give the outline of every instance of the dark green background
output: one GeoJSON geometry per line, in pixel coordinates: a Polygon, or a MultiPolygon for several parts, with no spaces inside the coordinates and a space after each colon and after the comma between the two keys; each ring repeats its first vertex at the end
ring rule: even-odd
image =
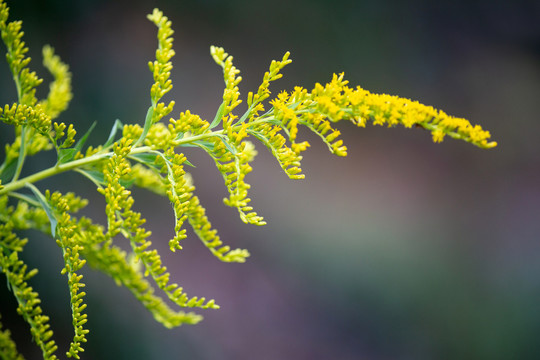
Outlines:
{"type": "MultiPolygon", "coordinates": [[[[186,239],[182,253],[170,254],[166,244],[172,233],[173,217],[167,201],[142,191],[136,192],[136,206],[148,219],[153,238],[174,278],[189,294],[215,298],[223,309],[205,312],[202,324],[166,331],[124,290],[102,275],[85,270],[90,333],[84,359],[532,359],[540,357],[537,335],[540,330],[540,152],[538,107],[540,95],[540,7],[538,1],[323,1],[53,1],[9,1],[13,19],[22,19],[33,59],[31,65],[48,80],[40,63],[40,47],[49,42],[71,68],[75,98],[60,120],[74,124],[81,134],[96,120],[99,124],[89,140],[93,145],[104,141],[115,119],[142,124],[149,104],[149,90],[152,80],[146,64],[153,58],[156,45],[155,28],[144,16],[157,6],[169,16],[175,29],[174,88],[167,98],[177,101],[173,116],[186,109],[212,119],[222,96],[222,74],[209,55],[209,45],[222,46],[233,55],[244,79],[240,87],[243,94],[256,89],[271,60],[290,50],[293,61],[283,72],[285,78],[271,85],[274,92],[300,85],[311,88],[315,82],[327,82],[334,72],[344,72],[352,85],[420,100],[489,129],[499,146],[489,152],[449,139],[435,146],[426,131],[340,125],[350,155],[345,159],[335,158],[308,133],[300,133],[313,143],[304,160],[305,181],[290,182],[262,146],[250,177],[252,203],[270,224],[260,229],[243,225],[234,210],[221,204],[226,191],[212,162],[200,150],[188,152],[195,184],[211,219],[227,244],[248,248],[252,254],[247,264],[220,264],[194,237],[186,239]]],[[[52,324],[63,354],[72,334],[66,281],[60,276],[61,254],[52,240],[28,232],[31,241],[24,256],[41,271],[32,284],[42,294],[44,311],[53,315],[52,324]]],[[[6,287],[0,287],[0,313],[28,358],[40,358],[24,324],[14,313],[15,304],[6,287]]],[[[82,191],[93,203],[87,212],[102,221],[104,205],[100,195],[81,177],[70,175],[38,184],[42,188],[65,188],[82,191]]],[[[0,103],[13,103],[16,95],[5,63],[0,66],[0,103]]],[[[42,158],[30,161],[28,171],[49,166],[42,158]]],[[[12,139],[11,128],[0,125],[0,139],[12,139]]]]}

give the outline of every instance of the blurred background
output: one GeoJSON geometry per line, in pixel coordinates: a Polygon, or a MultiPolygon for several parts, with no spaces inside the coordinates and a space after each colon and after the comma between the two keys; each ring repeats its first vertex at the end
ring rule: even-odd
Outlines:
{"type": "MultiPolygon", "coordinates": [[[[370,127],[359,129],[346,123],[338,126],[349,149],[348,158],[337,158],[307,132],[300,133],[313,144],[304,157],[305,181],[290,181],[262,146],[249,178],[254,206],[269,224],[261,228],[243,225],[234,210],[221,204],[227,192],[212,161],[201,151],[189,149],[186,155],[197,168],[191,169],[197,193],[226,244],[249,249],[252,255],[246,264],[221,264],[190,234],[180,254],[167,251],[174,220],[168,201],[144,191],[135,191],[136,206],[148,219],[148,227],[173,277],[189,294],[214,298],[222,309],[202,312],[205,318],[199,325],[166,330],[125,290],[89,268],[85,272],[90,332],[83,359],[439,359],[540,359],[540,275],[540,117],[540,3],[536,1],[323,0],[227,1],[106,1],[10,0],[11,20],[21,19],[32,58],[31,68],[50,81],[40,62],[42,45],[51,44],[73,72],[74,100],[59,120],[75,124],[81,135],[95,121],[99,122],[88,142],[94,145],[104,142],[116,118],[125,123],[144,123],[152,79],[146,63],[154,57],[157,31],[145,16],[158,6],[174,22],[176,54],[172,76],[174,88],[165,98],[177,101],[173,116],[186,109],[212,120],[224,90],[222,74],[209,55],[209,45],[223,46],[233,56],[243,78],[241,93],[256,90],[271,61],[290,51],[293,62],[283,70],[284,78],[271,85],[274,94],[297,85],[311,89],[316,82],[326,83],[334,73],[344,72],[351,85],[419,100],[489,129],[499,146],[487,151],[450,139],[434,145],[428,132],[417,129],[370,127]]],[[[31,283],[40,293],[63,355],[72,337],[68,295],[60,251],[51,239],[29,232],[30,241],[23,256],[41,272],[31,283]]],[[[16,303],[5,286],[0,286],[0,311],[4,325],[10,327],[21,351],[30,359],[41,358],[24,322],[15,315],[16,303]]],[[[79,191],[92,201],[86,213],[103,222],[104,202],[86,179],[70,174],[37,186],[79,191]]],[[[5,61],[0,66],[0,104],[11,103],[17,98],[5,61]]],[[[55,159],[40,158],[29,161],[27,171],[45,168],[55,159]]],[[[11,128],[0,125],[1,141],[12,140],[11,128]]],[[[43,97],[48,90],[45,83],[38,91],[43,97]]]]}

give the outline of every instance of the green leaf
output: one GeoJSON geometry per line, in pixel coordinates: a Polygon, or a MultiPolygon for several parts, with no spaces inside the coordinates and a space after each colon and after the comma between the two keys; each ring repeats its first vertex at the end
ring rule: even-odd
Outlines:
{"type": "Polygon", "coordinates": [[[78,152],[75,148],[71,148],[63,149],[63,148],[58,151],[58,158],[57,165],[61,164],[66,163],[73,159],[73,158],[76,154],[78,152]]]}
{"type": "Polygon", "coordinates": [[[145,164],[146,165],[154,167],[157,167],[155,163],[155,158],[160,155],[156,154],[150,153],[141,153],[139,154],[131,154],[130,153],[129,158],[134,158],[135,160],[145,164]]]}
{"type": "Polygon", "coordinates": [[[95,127],[97,123],[97,122],[94,121],[94,122],[91,126],[83,136],[76,144],[73,148],[77,150],[77,152],[81,151],[82,148],[87,140],[88,137],[92,131],[95,127]]]}
{"type": "Polygon", "coordinates": [[[249,106],[249,108],[247,110],[239,120],[239,121],[235,123],[235,125],[241,123],[242,123],[247,119],[251,112],[254,107],[253,106],[249,106]]]}
{"type": "Polygon", "coordinates": [[[252,135],[256,138],[258,139],[266,145],[267,144],[269,140],[261,133],[258,131],[253,130],[249,129],[247,131],[248,134],[252,135]]]}
{"type": "Polygon", "coordinates": [[[22,200],[36,207],[39,207],[40,205],[35,196],[32,196],[16,192],[12,192],[10,195],[17,198],[22,200]]]}
{"type": "MultiPolygon", "coordinates": [[[[74,169],[93,182],[96,186],[101,187],[105,185],[104,176],[102,172],[94,170],[92,170],[74,169]]],[[[134,182],[134,180],[128,180],[130,181],[122,180],[122,178],[119,182],[121,185],[127,188],[131,187],[134,182]]]]}
{"type": "Polygon", "coordinates": [[[182,139],[185,133],[186,132],[182,132],[178,133],[175,139],[175,140],[179,140],[182,139]]]}
{"type": "Polygon", "coordinates": [[[270,119],[266,121],[267,123],[278,126],[282,126],[283,125],[282,122],[276,119],[270,119]]]}
{"type": "Polygon", "coordinates": [[[0,179],[4,185],[5,184],[8,183],[12,178],[15,172],[17,163],[16,159],[12,159],[7,165],[3,166],[3,168],[0,174],[0,179]]]}
{"type": "MultiPolygon", "coordinates": [[[[143,153],[139,154],[130,154],[129,157],[133,159],[150,167],[159,168],[161,167],[155,164],[155,159],[158,155],[162,157],[167,161],[169,161],[164,157],[161,155],[163,154],[147,153],[143,153]]],[[[184,162],[187,166],[195,167],[193,164],[186,159],[184,162]]]]}
{"type": "Polygon", "coordinates": [[[228,140],[229,140],[227,136],[222,135],[218,137],[220,138],[220,139],[230,152],[234,155],[236,155],[238,151],[237,150],[233,145],[228,142],[228,140]]]}
{"type": "Polygon", "coordinates": [[[135,181],[134,179],[130,180],[126,180],[120,179],[119,183],[126,188],[130,188],[133,184],[135,181]]]}
{"type": "Polygon", "coordinates": [[[57,224],[57,220],[54,214],[53,210],[50,206],[45,197],[33,184],[29,183],[25,184],[25,186],[29,188],[33,192],[41,206],[44,210],[46,214],[49,219],[51,228],[51,233],[54,239],[55,237],[57,224]]]}
{"type": "Polygon", "coordinates": [[[94,122],[91,126],[75,145],[73,148],[69,148],[65,149],[63,148],[58,150],[58,156],[57,165],[61,164],[66,163],[72,160],[78,152],[80,152],[82,148],[86,142],[90,134],[95,127],[98,122],[94,122]]]}
{"type": "Polygon", "coordinates": [[[191,163],[191,162],[186,159],[185,161],[184,159],[184,163],[189,166],[195,168],[196,166],[191,163]]]}
{"type": "Polygon", "coordinates": [[[218,109],[217,113],[216,113],[215,117],[209,127],[209,129],[212,129],[218,125],[221,121],[225,107],[225,102],[223,102],[218,109]]]}
{"type": "Polygon", "coordinates": [[[135,147],[141,143],[143,142],[147,135],[152,124],[152,121],[154,110],[153,106],[150,106],[147,112],[144,125],[143,132],[137,141],[134,146],[135,147]]]}
{"type": "Polygon", "coordinates": [[[123,126],[122,122],[118,119],[117,118],[111,130],[109,137],[107,141],[103,146],[103,148],[106,148],[112,145],[114,141],[114,139],[116,135],[117,130],[123,128],[124,124],[123,126]]]}
{"type": "Polygon", "coordinates": [[[79,168],[74,170],[78,172],[89,179],[90,180],[97,186],[101,188],[103,184],[104,186],[105,184],[104,177],[102,172],[94,170],[84,170],[79,168]]]}
{"type": "Polygon", "coordinates": [[[204,140],[197,140],[192,143],[188,143],[180,144],[179,147],[201,147],[205,149],[213,150],[214,148],[214,144],[211,142],[204,140]]]}

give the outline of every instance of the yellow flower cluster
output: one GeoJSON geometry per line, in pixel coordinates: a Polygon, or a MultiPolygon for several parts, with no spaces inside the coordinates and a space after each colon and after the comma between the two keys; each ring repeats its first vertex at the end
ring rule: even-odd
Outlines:
{"type": "Polygon", "coordinates": [[[200,202],[197,196],[193,196],[190,202],[188,221],[189,221],[194,231],[198,236],[206,247],[220,260],[226,262],[234,262],[243,263],[249,255],[248,251],[244,249],[232,249],[228,246],[223,244],[216,230],[214,230],[205,214],[205,209],[200,204],[200,202]]]}
{"type": "MultiPolygon", "coordinates": [[[[130,173],[130,166],[126,158],[130,154],[133,140],[123,138],[113,145],[114,154],[112,155],[104,172],[106,188],[98,190],[105,196],[107,204],[106,210],[109,226],[107,237],[112,239],[118,232],[128,238],[134,252],[145,268],[145,276],[150,275],[158,286],[168,297],[172,301],[179,306],[184,307],[218,308],[213,299],[208,301],[204,298],[193,297],[189,298],[177,284],[170,282],[170,274],[162,263],[161,257],[155,249],[149,250],[151,243],[147,238],[151,234],[142,227],[145,221],[141,218],[141,214],[132,210],[132,206],[134,202],[130,191],[123,186],[120,181],[121,177],[130,173]]],[[[181,157],[173,161],[184,161],[181,157]]],[[[174,179],[174,173],[168,180],[174,179]]]]}
{"type": "Polygon", "coordinates": [[[153,13],[148,15],[148,19],[154,23],[158,28],[158,41],[159,47],[156,51],[156,60],[148,64],[151,72],[153,73],[154,83],[151,88],[151,97],[153,105],[155,106],[161,97],[172,89],[172,81],[169,79],[172,68],[171,58],[176,54],[172,48],[173,42],[172,36],[174,32],[171,28],[171,23],[163,13],[157,9],[154,9],[153,13]]]}
{"type": "Polygon", "coordinates": [[[187,237],[186,230],[182,228],[184,221],[187,219],[190,202],[194,188],[191,184],[185,177],[186,173],[183,168],[183,163],[188,159],[182,154],[176,154],[171,147],[165,154],[157,159],[157,165],[162,164],[162,172],[167,172],[166,193],[173,206],[175,218],[175,235],[173,239],[169,241],[169,246],[172,252],[182,248],[179,242],[187,237]]]}
{"type": "MultiPolygon", "coordinates": [[[[237,209],[243,222],[264,226],[264,219],[253,210],[248,193],[250,185],[245,181],[257,152],[251,138],[255,138],[268,148],[290,179],[304,179],[301,168],[302,153],[311,145],[298,139],[300,125],[315,133],[337,156],[346,156],[347,150],[333,124],[344,119],[364,128],[368,122],[383,126],[421,127],[430,131],[435,142],[440,142],[447,136],[466,141],[483,148],[495,147],[488,132],[464,119],[450,116],[443,112],[408,99],[382,94],[373,94],[359,87],[350,88],[343,74],[335,75],[326,85],[316,84],[311,91],[298,86],[289,92],[283,91],[269,101],[271,82],[281,78],[281,70],[291,62],[288,51],[279,61],[272,61],[257,90],[247,94],[247,110],[241,115],[234,113],[241,102],[238,84],[242,80],[231,56],[222,48],[212,46],[210,52],[215,62],[222,67],[225,86],[220,105],[213,120],[209,122],[187,110],[166,123],[160,121],[173,111],[174,101],[165,103],[160,100],[173,88],[170,78],[174,53],[171,23],[157,8],[147,17],[158,27],[156,59],[148,64],[154,80],[150,90],[151,103],[143,124],[124,124],[117,119],[105,144],[83,148],[93,126],[77,140],[74,126],[51,121],[67,108],[71,97],[71,73],[49,46],[43,49],[43,63],[54,77],[47,98],[38,102],[34,90],[41,81],[27,66],[29,62],[20,22],[7,22],[8,10],[4,0],[0,0],[0,34],[7,48],[7,58],[17,90],[18,102],[0,109],[0,121],[13,126],[15,138],[12,144],[6,145],[5,158],[0,168],[0,271],[4,273],[19,305],[18,311],[29,324],[34,340],[40,346],[44,359],[55,359],[56,348],[46,316],[42,314],[38,295],[26,282],[38,271],[29,269],[18,257],[27,240],[18,238],[15,232],[32,228],[51,234],[62,250],[65,265],[62,271],[68,279],[75,336],[66,355],[79,358],[87,331],[82,277],[79,273],[85,264],[102,271],[127,288],[166,327],[197,323],[203,318],[199,315],[171,309],[163,299],[155,295],[154,283],[171,302],[180,307],[219,308],[213,300],[188,296],[179,285],[170,281],[170,276],[157,250],[151,248],[150,233],[143,227],[145,220],[133,207],[132,186],[142,187],[168,198],[175,216],[174,236],[168,243],[172,252],[181,249],[180,241],[186,238],[186,220],[201,241],[220,261],[244,262],[250,253],[245,249],[233,249],[222,242],[206,215],[184,165],[193,166],[181,151],[188,147],[199,147],[213,158],[229,192],[223,203],[237,209]],[[89,218],[73,216],[88,202],[72,194],[42,193],[32,184],[65,171],[76,171],[94,183],[106,202],[107,226],[96,225],[89,218]],[[57,154],[56,162],[50,167],[19,179],[26,156],[54,147],[57,154]],[[117,246],[115,240],[120,235],[128,240],[132,250],[128,253],[117,246]],[[19,191],[32,190],[33,196],[19,191]]],[[[18,355],[8,332],[3,331],[0,323],[0,341],[11,349],[8,355],[15,359],[18,355]]]]}
{"type": "MultiPolygon", "coordinates": [[[[193,114],[188,110],[186,112],[182,112],[177,120],[171,118],[168,127],[168,129],[171,134],[172,138],[176,141],[182,140],[186,134],[189,136],[194,136],[199,135],[207,131],[210,125],[207,121],[200,118],[200,116],[193,114]]],[[[174,146],[178,145],[178,143],[171,144],[174,146]]]]}
{"type": "Polygon", "coordinates": [[[66,108],[71,98],[71,78],[67,66],[60,61],[51,48],[46,46],[43,50],[44,66],[52,73],[54,80],[51,84],[49,94],[46,100],[38,103],[35,95],[36,87],[43,82],[38,76],[27,67],[31,59],[25,55],[29,51],[22,39],[22,21],[7,22],[9,13],[7,6],[4,2],[0,0],[0,31],[1,37],[7,48],[7,61],[13,76],[17,91],[18,102],[10,107],[6,105],[3,112],[0,108],[0,120],[9,124],[15,125],[16,137],[15,141],[11,144],[6,145],[6,159],[0,167],[0,172],[5,169],[14,168],[12,179],[17,180],[21,172],[26,156],[33,155],[43,150],[48,150],[54,145],[59,153],[59,148],[50,135],[52,125],[50,121],[66,108]]]}
{"type": "Polygon", "coordinates": [[[229,198],[224,199],[224,203],[229,206],[238,208],[241,220],[245,222],[256,225],[266,225],[262,217],[257,214],[249,204],[251,200],[248,196],[248,190],[251,186],[245,182],[245,176],[253,170],[249,163],[257,154],[255,148],[251,142],[245,141],[235,145],[235,152],[232,156],[224,142],[214,141],[214,154],[217,166],[223,176],[230,195],[229,198]]]}
{"type": "Polygon", "coordinates": [[[224,116],[228,115],[232,110],[242,102],[239,98],[239,92],[238,85],[242,79],[240,76],[235,76],[240,72],[232,63],[233,57],[228,55],[223,48],[212,46],[210,50],[212,56],[215,62],[223,68],[224,79],[226,86],[223,95],[223,101],[217,116],[220,120],[224,116]]]}
{"type": "Polygon", "coordinates": [[[67,275],[70,292],[70,298],[75,335],[70,345],[70,350],[65,354],[69,357],[74,357],[80,359],[79,352],[85,351],[80,344],[87,341],[86,335],[89,331],[82,326],[87,323],[87,314],[82,313],[86,306],[83,302],[83,297],[87,294],[79,290],[86,285],[80,281],[84,276],[76,273],[85,265],[86,260],[81,259],[81,254],[84,249],[82,243],[78,240],[77,231],[78,227],[75,221],[70,216],[69,211],[76,211],[86,203],[86,201],[72,196],[64,196],[58,192],[51,194],[47,190],[46,199],[54,212],[54,217],[57,221],[56,242],[62,250],[65,265],[61,272],[63,275],[67,275]],[[73,209],[70,207],[70,203],[74,205],[73,209]]]}
{"type": "Polygon", "coordinates": [[[386,125],[390,127],[397,125],[402,125],[408,128],[418,126],[431,131],[435,142],[441,142],[445,135],[466,141],[483,148],[490,148],[496,146],[496,142],[489,142],[490,134],[478,125],[472,125],[468,120],[450,116],[443,112],[409,99],[383,94],[373,94],[359,87],[353,89],[348,87],[343,74],[333,76],[332,81],[324,86],[317,84],[309,94],[305,89],[296,88],[290,97],[282,95],[273,102],[276,116],[288,126],[292,140],[294,140],[295,126],[299,123],[308,127],[320,135],[325,136],[325,141],[331,148],[332,152],[341,155],[346,155],[346,148],[341,146],[340,140],[334,140],[339,136],[339,132],[332,129],[328,122],[335,122],[343,120],[349,120],[362,127],[366,125],[367,121],[372,121],[374,125],[386,125]],[[297,122],[292,115],[291,110],[300,115],[297,122]]]}
{"type": "Polygon", "coordinates": [[[11,107],[5,104],[4,109],[0,108],[0,121],[1,121],[7,124],[19,126],[27,125],[35,129],[40,134],[48,136],[51,128],[51,117],[44,112],[41,106],[34,107],[26,105],[21,105],[14,103],[11,107]]]}
{"type": "Polygon", "coordinates": [[[305,150],[310,145],[306,142],[299,144],[294,144],[290,147],[287,146],[287,140],[281,133],[282,127],[268,123],[261,122],[253,125],[249,132],[252,135],[262,142],[272,153],[277,160],[280,166],[291,179],[302,179],[305,177],[300,168],[302,157],[299,153],[305,150]]]}
{"type": "MultiPolygon", "coordinates": [[[[50,232],[51,226],[43,208],[34,206],[26,202],[19,202],[16,207],[8,205],[8,196],[0,196],[0,272],[4,273],[11,289],[18,303],[17,311],[25,320],[30,325],[30,329],[33,339],[40,348],[44,359],[58,359],[53,353],[58,349],[52,337],[53,333],[49,324],[49,317],[43,314],[40,304],[39,296],[27,282],[38,273],[37,269],[29,270],[27,265],[18,257],[29,240],[17,237],[15,231],[33,228],[50,232]]],[[[8,353],[5,341],[10,341],[9,332],[4,332],[2,350],[6,352],[1,354],[10,358],[19,358],[15,348],[8,353]]],[[[76,199],[72,199],[72,203],[76,203],[76,199]]]]}
{"type": "Polygon", "coordinates": [[[7,22],[9,14],[9,10],[3,0],[0,4],[0,31],[2,39],[7,48],[7,52],[6,57],[12,74],[13,74],[17,90],[18,99],[20,104],[32,106],[37,102],[35,95],[35,88],[43,81],[35,73],[30,71],[27,67],[31,59],[24,55],[29,51],[21,37],[24,35],[22,29],[22,21],[17,21],[7,22]]]}
{"type": "Polygon", "coordinates": [[[15,342],[11,338],[11,332],[7,329],[3,329],[1,321],[1,313],[0,315],[0,342],[3,356],[7,359],[14,359],[21,360],[22,358],[18,352],[16,346],[15,342]]]}
{"type": "Polygon", "coordinates": [[[496,142],[489,142],[490,133],[477,125],[473,125],[466,119],[451,116],[442,111],[409,99],[383,94],[373,94],[359,87],[354,90],[343,86],[343,96],[349,99],[351,106],[351,111],[348,115],[353,116],[360,126],[365,125],[366,120],[371,119],[375,125],[388,125],[389,127],[400,124],[408,128],[419,126],[432,132],[434,142],[441,142],[445,135],[466,141],[482,148],[491,148],[496,146],[496,142]]]}
{"type": "Polygon", "coordinates": [[[158,28],[158,48],[156,51],[156,59],[152,62],[148,63],[149,68],[153,75],[154,83],[151,87],[150,93],[151,97],[151,105],[148,109],[143,130],[140,138],[136,141],[135,145],[142,143],[145,139],[151,127],[172,111],[175,103],[172,101],[167,104],[158,101],[173,88],[172,82],[170,79],[170,73],[172,66],[171,60],[175,53],[172,48],[173,42],[172,34],[175,32],[171,29],[171,23],[163,13],[157,9],[154,9],[153,13],[148,15],[148,19],[154,23],[158,28]]]}
{"type": "MultiPolygon", "coordinates": [[[[159,297],[155,295],[153,287],[138,270],[133,266],[126,256],[126,252],[108,242],[104,242],[99,245],[89,246],[85,247],[85,258],[92,267],[102,271],[110,276],[120,285],[126,286],[134,295],[153,315],[155,319],[166,327],[171,328],[179,326],[183,324],[196,324],[202,320],[202,316],[192,312],[186,313],[182,311],[174,311],[159,297]]],[[[80,220],[80,227],[84,228],[88,230],[88,236],[95,239],[103,236],[99,226],[84,224],[80,220]]]]}
{"type": "Polygon", "coordinates": [[[289,59],[290,53],[286,52],[283,57],[281,61],[272,60],[269,70],[264,74],[262,83],[261,83],[256,94],[249,92],[247,98],[248,110],[244,118],[248,116],[252,121],[260,111],[264,111],[264,107],[261,103],[269,97],[271,93],[269,89],[270,82],[280,79],[283,76],[280,72],[284,67],[293,61],[289,59]]]}
{"type": "Polygon", "coordinates": [[[0,121],[16,126],[16,133],[20,134],[12,144],[6,144],[6,164],[19,158],[21,151],[26,155],[32,155],[41,151],[50,149],[52,140],[50,132],[51,128],[51,117],[45,113],[43,108],[39,105],[32,107],[32,106],[17,104],[16,103],[11,106],[7,105],[2,109],[0,107],[0,121]]]}
{"type": "Polygon", "coordinates": [[[69,103],[72,98],[71,83],[71,76],[68,66],[60,60],[58,56],[54,54],[54,49],[48,45],[43,48],[43,64],[54,77],[54,81],[50,85],[49,96],[43,101],[41,103],[47,114],[53,119],[55,118],[68,107],[69,103]]]}
{"type": "MultiPolygon", "coordinates": [[[[114,153],[108,161],[103,173],[106,186],[105,188],[98,188],[98,190],[105,198],[107,204],[105,210],[108,221],[108,231],[107,236],[112,238],[118,234],[122,227],[126,226],[125,219],[118,214],[126,215],[130,211],[133,201],[130,197],[131,192],[124,187],[120,182],[121,178],[130,172],[129,162],[125,159],[130,152],[131,146],[133,142],[132,139],[128,139],[122,138],[121,143],[114,143],[114,153]]],[[[131,219],[132,226],[135,230],[140,224],[131,219]]],[[[144,239],[144,233],[137,234],[144,239]]]]}
{"type": "Polygon", "coordinates": [[[67,126],[63,123],[59,123],[55,122],[53,123],[54,133],[54,137],[55,143],[66,135],[66,138],[58,148],[67,148],[72,146],[75,142],[74,137],[75,139],[76,131],[71,123],[67,129],[67,135],[65,131],[67,126]]]}
{"type": "MultiPolygon", "coordinates": [[[[49,317],[43,314],[40,302],[39,295],[27,282],[38,273],[37,269],[29,270],[27,265],[19,258],[19,253],[21,253],[28,240],[19,238],[14,232],[14,225],[9,221],[4,223],[0,223],[0,270],[5,276],[18,303],[17,312],[30,326],[32,337],[36,344],[41,348],[44,359],[56,360],[58,358],[53,354],[57,350],[57,346],[52,338],[53,333],[50,329],[49,321],[49,317]]],[[[0,207],[0,212],[4,215],[10,216],[8,207],[0,207]]],[[[12,357],[17,359],[17,351],[15,350],[11,352],[12,357]]],[[[6,356],[11,354],[7,353],[6,356]]]]}

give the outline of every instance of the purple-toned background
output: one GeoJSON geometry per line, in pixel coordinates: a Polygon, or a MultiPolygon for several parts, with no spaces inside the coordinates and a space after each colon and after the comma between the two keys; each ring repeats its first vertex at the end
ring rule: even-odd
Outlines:
{"type": "MultiPolygon", "coordinates": [[[[346,159],[333,157],[313,136],[300,132],[314,145],[304,156],[305,181],[290,182],[262,146],[249,181],[254,206],[270,225],[260,228],[243,225],[234,210],[221,204],[226,191],[212,161],[201,151],[188,151],[197,192],[226,244],[248,248],[252,255],[247,264],[221,264],[190,234],[182,252],[173,254],[166,249],[174,223],[168,201],[144,191],[136,191],[136,206],[147,218],[154,240],[174,278],[189,294],[214,298],[223,307],[218,311],[205,311],[202,324],[165,330],[131,295],[104,275],[85,270],[90,333],[83,358],[88,359],[408,359],[534,359],[540,356],[537,335],[540,329],[540,116],[540,4],[536,1],[324,1],[116,1],[9,1],[13,19],[22,19],[35,70],[45,75],[39,59],[41,46],[49,42],[72,69],[75,96],[69,110],[59,120],[74,123],[81,134],[95,121],[99,121],[89,143],[104,142],[115,119],[142,124],[148,107],[151,78],[146,63],[154,57],[156,28],[144,18],[156,5],[169,16],[176,31],[172,98],[176,101],[174,116],[186,109],[212,119],[222,98],[222,74],[209,55],[209,45],[222,46],[233,55],[244,79],[240,87],[243,94],[256,89],[271,60],[290,50],[293,61],[283,72],[285,78],[271,85],[273,92],[330,80],[332,73],[344,71],[351,84],[419,100],[488,128],[500,146],[488,151],[449,139],[434,145],[427,131],[339,125],[350,152],[346,159]]],[[[54,241],[31,232],[25,258],[41,271],[32,284],[40,292],[63,354],[72,335],[66,280],[59,274],[62,260],[54,241]]],[[[86,212],[102,221],[104,205],[100,195],[80,176],[70,175],[36,185],[82,191],[93,203],[86,212]]],[[[30,342],[26,324],[14,314],[15,303],[5,286],[0,286],[0,314],[21,344],[30,342]]],[[[0,66],[0,104],[15,102],[15,89],[4,61],[0,66]]],[[[34,345],[21,345],[21,350],[30,360],[41,356],[34,345]]],[[[11,139],[11,129],[0,124],[0,139],[11,139]]],[[[45,167],[43,158],[28,162],[35,170],[45,167]]]]}

